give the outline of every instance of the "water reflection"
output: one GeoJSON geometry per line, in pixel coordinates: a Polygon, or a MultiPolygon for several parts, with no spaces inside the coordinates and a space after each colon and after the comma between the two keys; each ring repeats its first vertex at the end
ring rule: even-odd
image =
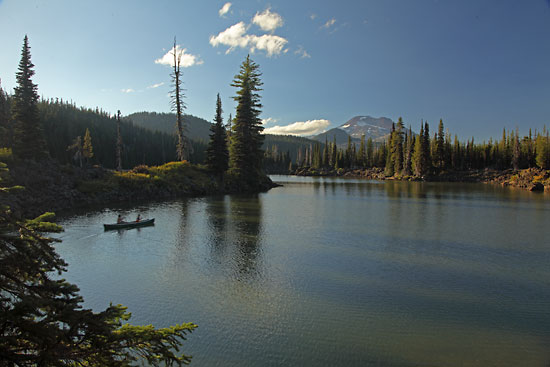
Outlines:
{"type": "Polygon", "coordinates": [[[232,241],[237,248],[238,254],[236,261],[239,278],[253,278],[261,276],[261,246],[260,236],[262,225],[262,206],[261,201],[258,195],[252,195],[248,196],[232,196],[229,203],[233,227],[235,231],[232,241]]]}
{"type": "Polygon", "coordinates": [[[209,197],[205,199],[205,210],[207,218],[209,231],[207,239],[213,263],[218,264],[222,263],[226,255],[227,247],[227,227],[228,217],[226,205],[227,201],[222,197],[209,197]]]}

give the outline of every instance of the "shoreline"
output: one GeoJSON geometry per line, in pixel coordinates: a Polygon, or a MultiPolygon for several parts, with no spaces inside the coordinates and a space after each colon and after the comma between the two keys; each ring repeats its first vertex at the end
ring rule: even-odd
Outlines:
{"type": "Polygon", "coordinates": [[[246,193],[257,193],[264,192],[278,185],[265,176],[255,188],[241,186],[228,176],[224,182],[220,182],[203,167],[192,165],[186,162],[171,162],[161,166],[140,166],[128,171],[118,172],[97,166],[84,168],[59,164],[53,160],[31,161],[11,161],[7,162],[9,170],[6,182],[9,186],[19,185],[25,188],[11,192],[4,196],[3,203],[9,206],[16,216],[23,218],[34,218],[46,212],[59,212],[86,207],[155,200],[165,200],[176,198],[246,193]]]}
{"type": "Polygon", "coordinates": [[[341,169],[335,170],[321,169],[315,170],[308,168],[301,168],[287,174],[298,176],[327,177],[338,177],[357,178],[371,180],[381,180],[437,182],[456,182],[493,184],[512,187],[535,192],[550,192],[550,170],[546,170],[537,168],[532,168],[517,170],[509,169],[505,170],[485,169],[475,169],[460,171],[447,171],[421,178],[413,176],[396,176],[388,177],[384,174],[384,170],[380,168],[360,169],[341,169]]]}

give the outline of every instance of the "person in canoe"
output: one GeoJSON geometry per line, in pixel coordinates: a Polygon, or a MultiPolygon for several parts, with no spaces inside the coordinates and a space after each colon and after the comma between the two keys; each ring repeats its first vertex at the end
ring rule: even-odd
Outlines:
{"type": "Polygon", "coordinates": [[[125,222],[121,214],[119,214],[117,220],[117,224],[125,223],[125,222]]]}
{"type": "Polygon", "coordinates": [[[141,216],[139,213],[136,219],[136,222],[140,222],[141,220],[141,216]]]}

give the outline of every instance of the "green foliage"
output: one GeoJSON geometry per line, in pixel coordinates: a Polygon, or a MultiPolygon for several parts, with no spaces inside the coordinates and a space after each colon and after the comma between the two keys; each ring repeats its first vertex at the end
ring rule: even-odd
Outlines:
{"type": "Polygon", "coordinates": [[[222,179],[225,172],[229,166],[229,153],[227,143],[227,134],[223,123],[221,99],[218,93],[216,104],[216,112],[214,120],[215,122],[211,127],[210,141],[207,150],[206,164],[209,168],[218,178],[222,179]]]}
{"type": "Polygon", "coordinates": [[[242,185],[243,189],[251,189],[257,187],[263,175],[262,170],[262,162],[263,154],[262,147],[264,136],[260,133],[264,130],[259,116],[261,112],[260,94],[262,83],[260,78],[261,74],[259,70],[259,66],[255,63],[247,56],[246,60],[241,64],[240,71],[234,78],[232,86],[238,88],[234,99],[237,103],[236,114],[233,123],[230,144],[230,167],[233,174],[242,185]]]}
{"type": "MultiPolygon", "coordinates": [[[[83,299],[79,294],[78,287],[58,277],[66,270],[67,265],[54,249],[51,243],[58,241],[44,235],[43,232],[60,232],[62,228],[53,223],[54,213],[46,213],[32,220],[19,220],[4,206],[0,211],[0,351],[3,366],[131,366],[146,363],[152,366],[184,365],[190,363],[191,357],[180,352],[181,342],[197,327],[193,322],[156,329],[152,326],[133,326],[127,323],[130,315],[122,305],[111,306],[101,312],[96,312],[82,307],[83,299]]],[[[6,190],[1,186],[0,194],[6,190]]]]}
{"type": "Polygon", "coordinates": [[[37,103],[39,98],[37,91],[37,85],[33,83],[31,78],[35,73],[33,69],[34,65],[31,61],[30,48],[28,44],[28,37],[25,35],[21,57],[16,77],[17,83],[13,98],[13,117],[15,122],[14,129],[14,134],[13,149],[16,156],[26,159],[39,159],[47,156],[47,151],[42,128],[40,123],[37,103]]]}

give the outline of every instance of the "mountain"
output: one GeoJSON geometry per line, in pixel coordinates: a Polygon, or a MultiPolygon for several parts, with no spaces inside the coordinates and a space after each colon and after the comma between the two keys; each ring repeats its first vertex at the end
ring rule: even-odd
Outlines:
{"type": "Polygon", "coordinates": [[[352,137],[352,143],[359,143],[362,135],[364,134],[366,139],[371,138],[376,142],[382,142],[390,134],[393,122],[391,119],[384,117],[376,118],[369,116],[356,116],[340,126],[329,130],[311,138],[317,141],[325,143],[325,137],[331,143],[336,136],[336,142],[338,146],[343,146],[347,144],[349,135],[352,137]]]}
{"type": "MultiPolygon", "coordinates": [[[[138,112],[128,115],[125,119],[131,120],[133,124],[149,130],[164,132],[170,134],[174,134],[176,130],[176,123],[177,121],[175,113],[138,112]]],[[[211,123],[204,119],[191,115],[185,114],[183,117],[185,126],[187,127],[188,136],[193,140],[201,140],[208,141],[209,139],[210,129],[211,123]]]]}
{"type": "Polygon", "coordinates": [[[386,135],[390,134],[392,128],[393,122],[391,119],[384,117],[376,118],[369,116],[356,116],[337,128],[344,131],[353,138],[360,139],[364,133],[366,139],[371,138],[375,140],[386,135]]]}

